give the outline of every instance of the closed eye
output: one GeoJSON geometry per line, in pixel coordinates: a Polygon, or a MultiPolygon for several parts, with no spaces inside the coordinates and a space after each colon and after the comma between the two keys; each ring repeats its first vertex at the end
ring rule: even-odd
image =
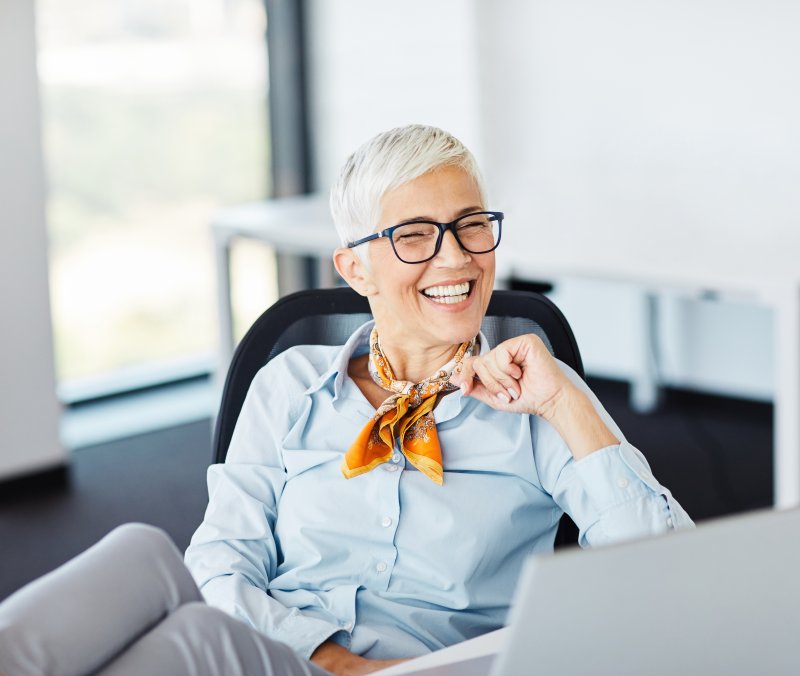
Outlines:
{"type": "Polygon", "coordinates": [[[432,233],[419,231],[415,232],[407,232],[403,231],[397,239],[404,240],[427,237],[432,233]]]}

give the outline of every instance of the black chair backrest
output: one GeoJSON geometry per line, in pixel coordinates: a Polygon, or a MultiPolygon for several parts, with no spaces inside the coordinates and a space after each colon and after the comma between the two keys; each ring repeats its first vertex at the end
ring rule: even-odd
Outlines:
{"type": "MultiPolygon", "coordinates": [[[[213,438],[213,456],[216,463],[224,462],[234,429],[250,384],[258,371],[274,357],[290,347],[303,344],[343,345],[356,328],[372,318],[367,300],[349,288],[301,291],[282,298],[264,312],[254,323],[238,345],[230,365],[224,386],[213,438]]],[[[491,347],[517,334],[534,333],[539,335],[552,354],[570,366],[583,378],[584,372],[579,350],[569,324],[558,308],[545,296],[531,292],[498,290],[493,293],[482,328],[491,347]]],[[[578,531],[563,522],[556,542],[576,543],[578,531]]]]}

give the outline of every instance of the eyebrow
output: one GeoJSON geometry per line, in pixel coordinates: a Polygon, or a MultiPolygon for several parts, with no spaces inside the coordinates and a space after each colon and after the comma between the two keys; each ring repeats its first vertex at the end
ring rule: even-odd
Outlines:
{"type": "MultiPolygon", "coordinates": [[[[402,225],[423,222],[428,222],[439,223],[436,219],[426,216],[419,216],[403,220],[395,225],[402,225]]],[[[481,206],[469,206],[457,211],[454,220],[471,213],[481,212],[485,209],[481,206]]]]}

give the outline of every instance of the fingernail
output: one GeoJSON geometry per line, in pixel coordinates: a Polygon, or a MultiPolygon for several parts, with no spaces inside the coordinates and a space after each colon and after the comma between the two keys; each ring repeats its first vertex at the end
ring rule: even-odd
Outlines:
{"type": "Polygon", "coordinates": [[[467,385],[467,383],[466,382],[462,382],[459,387],[462,392],[462,393],[466,393],[467,385]]]}
{"type": "Polygon", "coordinates": [[[503,402],[507,404],[510,403],[510,399],[506,393],[501,391],[496,394],[497,398],[501,400],[503,402]]]}
{"type": "Polygon", "coordinates": [[[514,400],[518,399],[518,394],[512,388],[508,388],[507,390],[512,400],[514,400]]]}

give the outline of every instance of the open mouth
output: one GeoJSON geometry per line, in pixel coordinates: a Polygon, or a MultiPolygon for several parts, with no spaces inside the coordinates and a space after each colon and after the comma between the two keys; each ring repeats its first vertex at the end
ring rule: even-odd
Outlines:
{"type": "Polygon", "coordinates": [[[455,304],[465,301],[469,296],[474,286],[474,281],[469,281],[461,283],[443,286],[433,286],[422,290],[421,293],[434,302],[442,304],[455,304]]]}

